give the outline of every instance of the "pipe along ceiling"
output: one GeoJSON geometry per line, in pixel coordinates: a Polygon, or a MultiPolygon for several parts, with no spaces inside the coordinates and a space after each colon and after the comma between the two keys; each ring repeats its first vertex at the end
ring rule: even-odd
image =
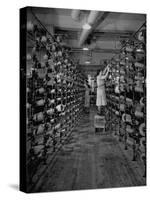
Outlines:
{"type": "Polygon", "coordinates": [[[103,20],[107,17],[109,13],[108,12],[92,11],[91,11],[87,19],[87,23],[83,25],[81,34],[79,39],[79,43],[78,44],[80,48],[84,43],[88,37],[91,32],[99,25],[100,25],[100,22],[101,24],[103,20]]]}

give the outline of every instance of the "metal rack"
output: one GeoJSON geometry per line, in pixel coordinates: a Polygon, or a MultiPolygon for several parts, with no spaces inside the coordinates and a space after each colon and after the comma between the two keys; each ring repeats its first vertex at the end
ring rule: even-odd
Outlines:
{"type": "MultiPolygon", "coordinates": [[[[119,135],[118,134],[119,141],[124,143],[125,150],[127,150],[130,145],[133,151],[133,162],[140,159],[143,163],[145,168],[144,177],[146,176],[146,80],[146,48],[145,41],[139,41],[136,37],[145,25],[143,25],[136,33],[134,39],[132,38],[128,40],[121,50],[119,57],[111,60],[112,66],[113,71],[114,69],[114,76],[117,77],[118,75],[116,71],[116,67],[119,62],[119,103],[118,101],[114,102],[119,105],[119,135]],[[125,106],[121,110],[121,104],[125,106]]],[[[113,101],[112,94],[117,97],[118,94],[115,94],[115,88],[113,88],[113,92],[109,85],[107,88],[107,95],[108,101],[113,101]]],[[[115,110],[118,111],[116,106],[115,109],[112,102],[108,105],[112,108],[109,108],[111,114],[115,114],[115,110]]],[[[107,81],[111,84],[107,84],[112,86],[112,77],[107,81]]],[[[117,114],[114,118],[118,117],[117,114]]],[[[112,71],[111,74],[112,76],[112,71]]]]}
{"type": "Polygon", "coordinates": [[[45,35],[41,35],[39,31],[38,26],[36,26],[36,31],[29,31],[30,33],[28,39],[30,44],[31,38],[34,45],[32,51],[28,56],[27,66],[30,61],[30,70],[29,75],[26,76],[28,85],[27,86],[27,117],[28,121],[27,126],[27,172],[28,176],[27,179],[28,185],[33,184],[33,178],[38,167],[42,165],[46,165],[48,157],[54,155],[67,138],[72,131],[79,119],[82,113],[84,100],[82,97],[84,97],[84,81],[85,77],[77,68],[75,64],[69,59],[69,55],[67,49],[59,44],[55,39],[45,32],[45,35]],[[42,58],[42,51],[45,55],[44,61],[42,58]]]}

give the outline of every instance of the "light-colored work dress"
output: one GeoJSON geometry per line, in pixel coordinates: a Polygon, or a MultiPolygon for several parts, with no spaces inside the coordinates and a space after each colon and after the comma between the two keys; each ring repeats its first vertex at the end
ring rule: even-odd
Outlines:
{"type": "Polygon", "coordinates": [[[104,82],[105,77],[101,75],[98,75],[97,78],[97,96],[96,105],[99,106],[105,106],[107,104],[106,99],[105,87],[104,82]]]}

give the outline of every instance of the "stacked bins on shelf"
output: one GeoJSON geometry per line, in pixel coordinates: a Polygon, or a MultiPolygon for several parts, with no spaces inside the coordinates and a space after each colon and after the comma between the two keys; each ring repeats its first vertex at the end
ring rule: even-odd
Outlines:
{"type": "Polygon", "coordinates": [[[27,31],[28,44],[33,44],[32,50],[29,46],[27,49],[27,103],[26,107],[27,109],[27,164],[28,184],[32,184],[33,178],[37,169],[41,166],[46,164],[48,155],[52,155],[59,149],[63,142],[71,132],[75,126],[82,113],[84,98],[84,77],[69,58],[69,55],[66,47],[61,46],[59,37],[54,38],[41,31],[38,26],[34,26],[33,30],[27,31]]]}
{"type": "MultiPolygon", "coordinates": [[[[112,61],[112,68],[111,73],[114,72],[114,76],[110,76],[110,80],[109,81],[112,88],[113,84],[114,77],[118,77],[118,73],[115,68],[114,64],[116,61],[116,67],[119,60],[119,102],[120,100],[119,107],[119,120],[120,118],[119,127],[119,141],[123,141],[127,151],[128,146],[132,146],[133,152],[133,162],[140,158],[144,165],[145,170],[144,177],[146,176],[146,50],[145,39],[143,35],[142,40],[132,39],[128,40],[122,49],[118,59],[112,61]]],[[[111,93],[107,94],[108,101],[110,100],[109,106],[111,106],[110,110],[115,112],[116,108],[114,108],[113,101],[113,97],[111,93]]],[[[142,28],[137,35],[139,34],[141,35],[140,31],[145,32],[145,28],[142,28]]],[[[106,91],[110,91],[109,86],[106,91]]]]}

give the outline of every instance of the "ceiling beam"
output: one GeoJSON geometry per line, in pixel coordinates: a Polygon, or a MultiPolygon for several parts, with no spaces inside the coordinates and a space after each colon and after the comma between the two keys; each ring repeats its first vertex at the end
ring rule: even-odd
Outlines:
{"type": "Polygon", "coordinates": [[[93,71],[94,69],[94,71],[100,69],[100,68],[104,68],[104,66],[100,64],[101,65],[94,65],[90,64],[86,65],[81,65],[80,63],[79,68],[85,69],[83,70],[88,70],[89,72],[89,70],[93,71]]]}
{"type": "MultiPolygon", "coordinates": [[[[91,50],[91,52],[100,53],[111,53],[115,54],[120,52],[120,49],[105,49],[95,48],[91,50]]],[[[82,48],[72,48],[70,52],[73,53],[79,53],[77,52],[82,53],[80,52],[84,53],[85,51],[84,52],[82,48]]]]}
{"type": "MultiPolygon", "coordinates": [[[[94,32],[93,30],[92,36],[99,40],[115,40],[126,39],[130,37],[134,33],[130,31],[102,31],[95,30],[94,32]]],[[[55,28],[55,33],[57,34],[64,35],[68,36],[68,39],[78,39],[79,33],[80,33],[80,29],[76,29],[70,28],[71,29],[63,28],[64,29],[56,27],[55,28]]]]}

